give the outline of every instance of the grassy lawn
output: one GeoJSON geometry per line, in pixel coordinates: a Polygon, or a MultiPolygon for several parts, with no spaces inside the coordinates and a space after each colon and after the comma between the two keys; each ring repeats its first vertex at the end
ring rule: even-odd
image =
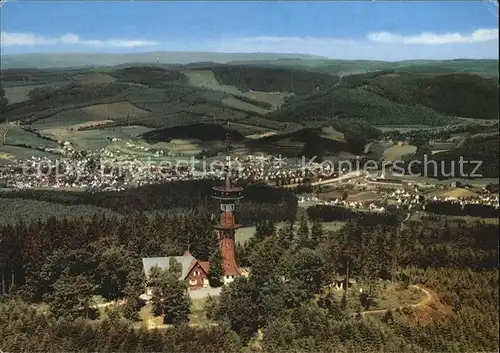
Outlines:
{"type": "MultiPolygon", "coordinates": [[[[213,322],[206,318],[206,315],[204,307],[206,299],[196,299],[192,301],[190,320],[189,324],[197,326],[208,326],[213,322]]],[[[141,321],[138,324],[139,326],[144,325],[151,327],[166,328],[170,325],[163,324],[163,316],[154,317],[151,312],[152,312],[152,307],[150,303],[140,309],[139,316],[141,321]]]]}
{"type": "Polygon", "coordinates": [[[243,244],[247,241],[254,235],[256,228],[257,227],[244,227],[237,230],[235,236],[235,240],[237,244],[243,244]]]}

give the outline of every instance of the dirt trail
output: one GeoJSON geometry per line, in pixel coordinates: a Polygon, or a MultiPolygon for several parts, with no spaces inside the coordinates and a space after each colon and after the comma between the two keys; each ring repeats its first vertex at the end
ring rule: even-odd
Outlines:
{"type": "Polygon", "coordinates": [[[361,312],[362,317],[363,316],[367,315],[382,314],[388,311],[389,310],[395,310],[399,308],[400,309],[411,307],[412,308],[422,307],[428,305],[433,299],[433,297],[431,293],[426,289],[420,286],[416,285],[410,285],[410,287],[416,288],[423,292],[426,296],[426,297],[419,302],[420,303],[399,306],[394,308],[377,310],[370,310],[361,312]]]}

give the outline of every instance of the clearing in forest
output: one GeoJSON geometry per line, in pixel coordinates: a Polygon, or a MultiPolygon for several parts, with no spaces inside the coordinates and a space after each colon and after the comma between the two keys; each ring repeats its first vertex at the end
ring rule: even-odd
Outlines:
{"type": "Polygon", "coordinates": [[[273,106],[273,110],[280,108],[283,104],[286,98],[294,95],[293,93],[279,92],[269,92],[253,91],[251,90],[243,94],[247,97],[256,100],[269,103],[273,106]]]}
{"type": "MultiPolygon", "coordinates": [[[[272,105],[272,110],[275,110],[282,106],[286,97],[293,96],[293,93],[279,92],[273,92],[253,91],[243,92],[234,86],[228,85],[221,85],[217,80],[214,74],[211,70],[190,70],[183,73],[188,77],[190,85],[194,86],[228,93],[243,96],[262,102],[268,103],[272,105]]],[[[261,109],[264,113],[269,111],[253,106],[256,108],[261,109]]]]}
{"type": "Polygon", "coordinates": [[[244,94],[237,88],[233,86],[225,85],[220,85],[215,76],[211,70],[195,70],[183,72],[188,77],[190,85],[202,88],[205,88],[220,91],[238,95],[244,94]]]}
{"type": "Polygon", "coordinates": [[[113,77],[109,75],[100,73],[89,73],[87,74],[79,75],[72,78],[76,83],[84,85],[95,85],[112,83],[116,81],[117,80],[113,77]]]}

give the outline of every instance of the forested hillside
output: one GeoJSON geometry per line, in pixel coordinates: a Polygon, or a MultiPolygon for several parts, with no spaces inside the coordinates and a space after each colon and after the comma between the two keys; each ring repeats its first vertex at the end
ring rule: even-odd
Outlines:
{"type": "Polygon", "coordinates": [[[338,87],[326,92],[313,95],[304,98],[290,99],[278,112],[268,114],[268,118],[283,121],[299,122],[321,120],[352,119],[361,119],[371,124],[384,125],[411,124],[417,123],[427,125],[445,125],[452,120],[448,117],[444,116],[421,104],[413,105],[408,105],[395,102],[377,94],[361,88],[352,88],[338,87]]]}
{"type": "Polygon", "coordinates": [[[439,75],[414,74],[402,72],[398,73],[391,71],[381,71],[372,73],[347,76],[342,81],[342,86],[353,88],[360,88],[377,94],[395,102],[412,105],[421,104],[445,115],[485,119],[498,117],[498,80],[493,78],[485,78],[474,74],[454,73],[439,75]]]}
{"type": "Polygon", "coordinates": [[[251,90],[255,91],[274,92],[289,92],[301,95],[307,95],[319,91],[323,91],[336,84],[339,80],[339,76],[299,70],[280,68],[271,68],[236,66],[218,66],[212,69],[218,82],[224,85],[234,85],[243,92],[251,90]]]}
{"type": "Polygon", "coordinates": [[[350,118],[359,118],[376,125],[419,124],[428,125],[446,125],[451,122],[451,117],[456,116],[474,118],[496,119],[498,115],[498,87],[495,80],[468,74],[453,74],[431,77],[405,73],[383,72],[347,76],[343,78],[340,84],[326,92],[317,93],[303,98],[289,98],[284,106],[277,112],[269,114],[268,118],[284,121],[303,121],[350,118]]]}
{"type": "Polygon", "coordinates": [[[271,120],[301,123],[311,121],[349,118],[362,119],[371,124],[384,125],[404,124],[447,125],[452,116],[489,119],[498,117],[498,87],[495,80],[469,74],[430,75],[388,71],[344,76],[340,81],[339,76],[289,68],[272,68],[250,66],[218,65],[202,69],[211,71],[221,86],[235,88],[243,92],[285,92],[296,93],[295,97],[285,98],[285,103],[278,112],[270,112],[271,104],[265,98],[261,100],[196,86],[190,86],[186,75],[179,69],[168,69],[156,67],[128,67],[107,71],[106,75],[101,74],[101,81],[94,77],[95,83],[85,81],[82,70],[47,71],[33,70],[25,72],[10,71],[2,80],[10,84],[25,82],[58,84],[35,89],[26,101],[8,105],[5,109],[4,119],[39,119],[49,117],[59,112],[96,104],[128,101],[147,111],[147,116],[136,121],[160,127],[176,126],[185,116],[188,122],[201,122],[204,116],[235,120],[264,115],[271,120]],[[231,98],[231,104],[223,98],[231,98]]]}

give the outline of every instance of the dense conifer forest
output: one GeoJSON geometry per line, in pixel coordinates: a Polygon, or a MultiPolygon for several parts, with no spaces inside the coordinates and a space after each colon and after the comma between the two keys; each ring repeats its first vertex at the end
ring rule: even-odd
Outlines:
{"type": "MultiPolygon", "coordinates": [[[[259,223],[251,241],[237,249],[238,263],[252,267],[251,277],[238,279],[207,305],[207,315],[219,326],[207,327],[189,327],[181,322],[170,329],[152,330],[132,328],[141,305],[137,298],[142,290],[140,257],[149,256],[181,255],[187,248],[199,259],[209,259],[218,246],[205,216],[195,209],[181,214],[172,209],[162,214],[131,214],[121,218],[98,215],[91,218],[55,218],[27,223],[20,221],[14,225],[4,225],[0,230],[0,266],[4,293],[0,307],[0,342],[4,351],[32,350],[69,351],[151,351],[196,352],[201,347],[208,352],[239,352],[259,350],[266,352],[330,352],[377,351],[381,352],[492,351],[498,349],[498,226],[430,216],[426,219],[409,221],[402,232],[398,231],[401,218],[398,214],[351,220],[338,232],[326,231],[317,221],[310,224],[303,218],[277,226],[278,215],[269,215],[267,221],[259,223]],[[393,279],[403,286],[418,285],[432,291],[433,301],[427,312],[405,308],[372,317],[349,312],[345,303],[354,301],[364,311],[379,298],[348,297],[338,301],[327,288],[338,276],[354,277],[380,288],[393,279]],[[95,294],[110,300],[124,298],[126,302],[119,314],[98,319],[95,312],[81,311],[95,294]],[[49,304],[46,312],[37,307],[42,303],[49,304]],[[263,339],[254,341],[259,329],[263,339]]],[[[266,194],[256,194],[254,202],[267,200],[266,194]]]]}
{"type": "MultiPolygon", "coordinates": [[[[112,191],[95,193],[83,192],[72,192],[45,190],[26,190],[14,192],[0,193],[0,199],[5,198],[18,200],[20,204],[19,208],[23,208],[24,203],[28,209],[22,214],[29,216],[30,201],[37,200],[59,205],[74,206],[89,206],[91,213],[93,207],[98,207],[120,213],[120,214],[165,212],[169,211],[182,212],[186,210],[194,210],[208,219],[212,212],[218,212],[215,202],[211,199],[212,187],[219,185],[222,181],[205,179],[198,181],[182,181],[148,185],[119,192],[112,191]]],[[[294,219],[297,208],[297,200],[291,191],[258,184],[253,184],[246,187],[243,194],[244,198],[238,207],[237,216],[241,223],[247,226],[251,226],[263,220],[270,219],[277,221],[284,221],[294,219]]],[[[19,218],[17,214],[3,215],[6,220],[19,218]]]]}

